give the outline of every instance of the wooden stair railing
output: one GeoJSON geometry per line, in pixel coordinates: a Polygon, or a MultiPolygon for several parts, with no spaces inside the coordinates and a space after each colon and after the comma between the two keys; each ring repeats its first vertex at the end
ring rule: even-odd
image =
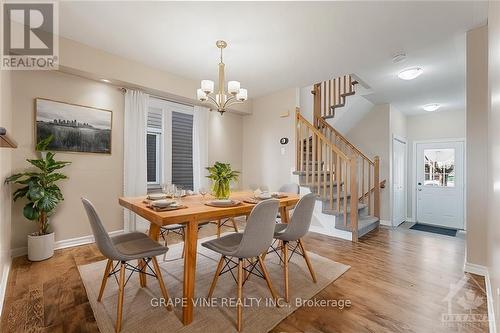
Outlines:
{"type": "Polygon", "coordinates": [[[345,106],[345,97],[355,93],[354,87],[358,82],[353,79],[351,75],[345,75],[340,77],[315,84],[312,91],[314,98],[314,113],[315,117],[332,118],[335,116],[335,108],[345,106]]]}
{"type": "Polygon", "coordinates": [[[319,131],[344,153],[348,156],[357,160],[359,168],[358,173],[360,174],[359,191],[358,193],[363,193],[367,194],[360,197],[360,202],[368,204],[368,208],[369,214],[380,218],[380,211],[379,207],[380,199],[380,191],[381,185],[379,178],[379,166],[380,162],[378,157],[375,157],[373,161],[369,158],[340,133],[330,125],[327,121],[322,118],[315,118],[315,124],[319,131]],[[367,190],[369,189],[374,189],[371,191],[367,190]],[[372,192],[373,194],[373,202],[372,199],[372,192]]]}
{"type": "Polygon", "coordinates": [[[348,225],[347,214],[351,217],[349,223],[351,228],[353,241],[357,241],[358,237],[358,199],[350,200],[348,209],[349,198],[358,198],[358,185],[357,176],[358,174],[357,159],[349,157],[336,146],[322,133],[302,116],[298,107],[296,113],[296,142],[297,148],[296,171],[304,172],[305,178],[305,184],[312,187],[318,196],[328,200],[327,204],[330,210],[343,214],[344,222],[344,226],[348,225]]]}

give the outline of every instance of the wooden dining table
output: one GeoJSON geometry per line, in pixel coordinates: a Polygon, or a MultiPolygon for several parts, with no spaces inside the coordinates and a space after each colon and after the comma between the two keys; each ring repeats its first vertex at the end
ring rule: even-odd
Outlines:
{"type": "MultiPolygon", "coordinates": [[[[241,204],[233,207],[216,207],[205,205],[207,201],[211,200],[208,196],[204,198],[200,195],[187,196],[182,199],[182,204],[185,208],[170,211],[158,212],[148,207],[145,196],[129,198],[123,197],[119,198],[119,204],[137,214],[150,222],[149,233],[149,237],[158,242],[161,227],[173,224],[185,224],[185,247],[184,266],[183,289],[183,309],[182,320],[184,325],[190,324],[193,320],[196,267],[198,232],[198,224],[202,222],[218,220],[224,218],[228,218],[242,216],[248,216],[256,204],[246,203],[243,201],[254,197],[253,192],[231,192],[231,199],[241,201],[241,204]]],[[[288,223],[289,215],[289,209],[297,204],[300,198],[298,194],[285,193],[286,197],[280,198],[279,208],[281,219],[283,223],[288,223]]]]}

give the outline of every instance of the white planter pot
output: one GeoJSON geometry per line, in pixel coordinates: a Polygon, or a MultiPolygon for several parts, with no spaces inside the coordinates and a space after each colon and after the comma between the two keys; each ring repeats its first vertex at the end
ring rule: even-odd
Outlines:
{"type": "Polygon", "coordinates": [[[28,235],[28,259],[31,261],[41,261],[49,258],[53,256],[54,252],[54,243],[55,239],[53,231],[52,233],[39,236],[37,235],[28,235]]]}

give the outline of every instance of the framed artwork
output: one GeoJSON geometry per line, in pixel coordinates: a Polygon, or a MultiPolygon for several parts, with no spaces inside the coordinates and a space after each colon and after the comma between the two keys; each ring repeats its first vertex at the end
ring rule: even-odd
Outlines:
{"type": "Polygon", "coordinates": [[[48,148],[49,150],[70,152],[91,153],[111,154],[112,132],[112,112],[107,110],[61,102],[40,98],[35,98],[35,131],[36,143],[53,134],[53,139],[48,148]]]}

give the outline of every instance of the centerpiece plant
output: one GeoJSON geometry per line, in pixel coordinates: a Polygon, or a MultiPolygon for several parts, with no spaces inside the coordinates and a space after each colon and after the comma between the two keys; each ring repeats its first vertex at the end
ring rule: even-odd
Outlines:
{"type": "Polygon", "coordinates": [[[38,170],[30,170],[12,175],[5,180],[6,183],[13,183],[21,186],[13,194],[13,200],[16,201],[24,197],[27,201],[23,209],[23,214],[26,219],[37,222],[37,232],[28,236],[28,256],[35,261],[46,259],[46,256],[52,256],[53,252],[53,244],[44,244],[40,246],[33,245],[41,239],[50,239],[43,242],[50,242],[51,238],[53,243],[54,236],[50,229],[49,217],[53,214],[57,206],[64,198],[60,189],[57,183],[62,180],[69,178],[58,171],[72,162],[58,161],[54,159],[55,153],[45,151],[53,138],[52,135],[39,142],[36,146],[36,150],[40,152],[41,156],[37,159],[27,159],[28,162],[38,170]],[[42,237],[48,235],[52,237],[42,237]],[[38,236],[39,240],[35,240],[38,236]]]}
{"type": "Polygon", "coordinates": [[[212,192],[216,199],[228,199],[230,195],[230,185],[231,181],[237,181],[239,176],[239,172],[232,170],[231,165],[227,163],[216,162],[214,165],[206,168],[210,174],[206,177],[212,180],[212,192]]]}

